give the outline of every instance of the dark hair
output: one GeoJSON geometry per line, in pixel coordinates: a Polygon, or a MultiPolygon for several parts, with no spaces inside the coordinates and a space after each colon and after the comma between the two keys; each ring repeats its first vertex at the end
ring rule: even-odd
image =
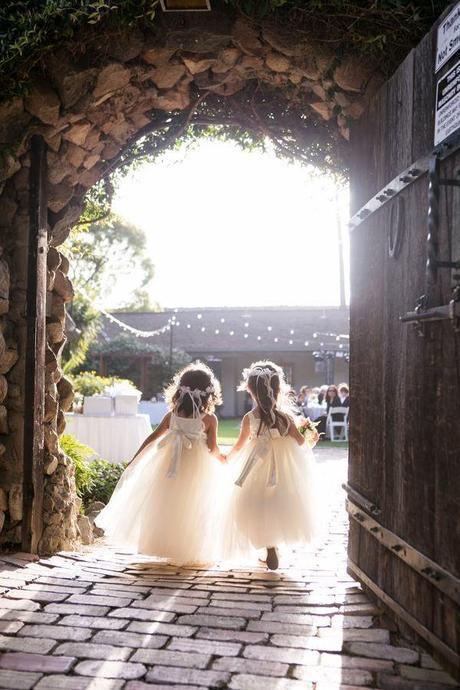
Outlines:
{"type": "Polygon", "coordinates": [[[333,385],[328,386],[325,397],[327,401],[329,398],[329,392],[332,390],[334,394],[334,398],[337,397],[338,397],[338,391],[337,386],[333,385]]]}
{"type": "Polygon", "coordinates": [[[201,414],[214,412],[216,406],[222,404],[221,386],[211,369],[204,363],[198,361],[185,367],[174,376],[173,380],[165,390],[165,397],[167,402],[175,413],[188,417],[192,417],[194,412],[194,406],[190,395],[181,396],[180,386],[185,386],[193,390],[197,389],[203,392],[203,394],[194,398],[197,403],[201,414]],[[207,388],[212,389],[207,392],[207,388]]]}
{"type": "Polygon", "coordinates": [[[247,380],[247,389],[252,395],[257,404],[260,415],[260,423],[257,435],[260,435],[263,427],[269,428],[276,428],[281,435],[285,435],[289,429],[290,419],[288,415],[277,408],[276,403],[273,407],[273,400],[278,401],[282,386],[285,385],[282,370],[270,361],[262,361],[251,365],[251,369],[254,367],[259,367],[274,372],[269,381],[263,376],[259,376],[256,372],[253,374],[249,373],[247,380]],[[272,418],[271,413],[274,414],[275,419],[272,418]]]}

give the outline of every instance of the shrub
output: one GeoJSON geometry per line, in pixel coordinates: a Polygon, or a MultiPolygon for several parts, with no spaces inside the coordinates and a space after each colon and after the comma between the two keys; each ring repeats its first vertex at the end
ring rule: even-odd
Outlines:
{"type": "Polygon", "coordinates": [[[86,371],[78,374],[78,375],[70,377],[76,393],[82,396],[90,396],[102,393],[108,387],[118,383],[124,383],[135,389],[133,382],[128,379],[123,379],[115,376],[105,377],[99,376],[95,371],[86,371]]]}
{"type": "Polygon", "coordinates": [[[94,501],[100,501],[105,504],[107,504],[127,464],[125,463],[114,464],[102,459],[98,459],[90,462],[92,480],[90,488],[82,496],[85,507],[94,501]]]}
{"type": "Polygon", "coordinates": [[[61,436],[60,443],[61,447],[65,454],[73,461],[75,468],[75,476],[77,493],[79,497],[83,499],[85,494],[89,492],[93,479],[90,461],[96,454],[94,450],[79,441],[71,435],[66,435],[61,436]]]}
{"type": "Polygon", "coordinates": [[[100,501],[107,504],[117,483],[127,464],[113,464],[103,459],[93,459],[96,454],[94,450],[79,441],[71,435],[63,435],[60,440],[61,448],[74,463],[77,494],[83,501],[83,507],[87,508],[93,501],[100,501]]]}

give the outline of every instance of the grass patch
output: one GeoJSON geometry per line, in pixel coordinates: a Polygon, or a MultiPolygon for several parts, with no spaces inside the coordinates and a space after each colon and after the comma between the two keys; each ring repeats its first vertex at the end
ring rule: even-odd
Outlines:
{"type": "Polygon", "coordinates": [[[346,441],[335,441],[333,442],[329,440],[325,440],[327,441],[323,441],[319,442],[315,448],[315,450],[325,448],[323,449],[329,448],[348,449],[348,442],[346,441]]]}
{"type": "Polygon", "coordinates": [[[234,418],[230,419],[219,420],[218,433],[218,443],[224,445],[233,445],[236,441],[239,435],[241,420],[238,418],[234,418]]]}

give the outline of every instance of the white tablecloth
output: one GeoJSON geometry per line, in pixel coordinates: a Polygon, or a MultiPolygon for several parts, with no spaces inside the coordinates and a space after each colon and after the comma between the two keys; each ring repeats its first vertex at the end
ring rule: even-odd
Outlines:
{"type": "Polygon", "coordinates": [[[313,421],[315,421],[322,416],[327,415],[327,405],[315,403],[311,403],[303,408],[305,416],[309,417],[313,421]]]}
{"type": "Polygon", "coordinates": [[[140,414],[127,416],[121,415],[107,416],[97,416],[69,413],[66,417],[66,428],[65,432],[74,436],[81,442],[94,449],[100,457],[113,463],[125,462],[131,459],[136,451],[145,439],[152,431],[149,416],[145,414],[140,414]]]}

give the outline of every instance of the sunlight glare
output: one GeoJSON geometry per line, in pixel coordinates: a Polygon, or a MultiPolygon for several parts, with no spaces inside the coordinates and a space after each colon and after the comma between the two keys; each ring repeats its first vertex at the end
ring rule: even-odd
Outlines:
{"type": "MultiPolygon", "coordinates": [[[[241,151],[235,144],[208,140],[198,143],[188,151],[170,151],[155,163],[143,164],[121,181],[114,203],[114,210],[145,230],[155,269],[155,276],[150,287],[151,299],[165,306],[220,306],[335,305],[339,303],[339,283],[336,205],[336,187],[333,179],[310,168],[278,159],[273,153],[241,151]]],[[[345,255],[347,250],[348,189],[340,188],[338,194],[345,255]]],[[[126,288],[120,286],[110,297],[113,306],[123,300],[126,288]]],[[[345,257],[345,275],[348,276],[348,261],[345,257]]]]}

